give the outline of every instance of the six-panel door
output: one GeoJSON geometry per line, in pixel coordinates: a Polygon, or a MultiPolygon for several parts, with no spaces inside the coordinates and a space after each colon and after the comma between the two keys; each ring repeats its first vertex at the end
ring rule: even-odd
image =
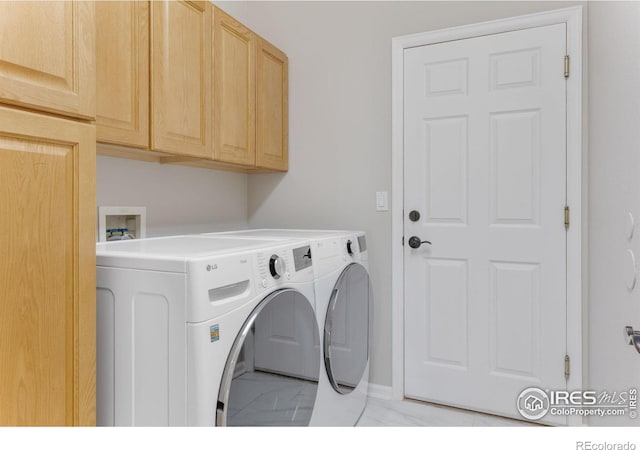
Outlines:
{"type": "MultiPolygon", "coordinates": [[[[405,393],[409,397],[520,418],[515,404],[524,388],[565,389],[564,362],[566,351],[566,232],[563,219],[566,202],[566,84],[563,63],[566,52],[566,25],[559,24],[405,49],[404,59],[404,166],[405,242],[413,235],[432,242],[415,248],[405,245],[405,393]],[[421,213],[419,220],[410,221],[408,215],[414,209],[421,213]]],[[[564,417],[548,415],[544,421],[558,424],[567,422],[564,417]]]]}

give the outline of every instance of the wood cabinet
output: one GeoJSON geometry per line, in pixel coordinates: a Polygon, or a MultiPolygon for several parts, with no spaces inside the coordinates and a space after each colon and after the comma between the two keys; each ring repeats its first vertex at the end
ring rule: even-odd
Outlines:
{"type": "Polygon", "coordinates": [[[169,1],[96,2],[98,106],[97,115],[98,141],[120,147],[98,147],[101,153],[163,163],[175,163],[246,172],[271,171],[287,171],[288,164],[288,62],[285,54],[220,9],[207,2],[169,1]]]}
{"type": "Polygon", "coordinates": [[[211,4],[206,2],[168,1],[164,2],[151,2],[151,143],[152,149],[176,154],[208,158],[212,158],[212,89],[211,4]]]}
{"type": "Polygon", "coordinates": [[[251,166],[255,166],[255,75],[256,35],[246,27],[218,8],[214,8],[214,135],[215,142],[213,159],[222,162],[251,166]]]}
{"type": "Polygon", "coordinates": [[[32,109],[88,119],[95,117],[94,6],[92,2],[76,1],[2,1],[0,7],[0,103],[16,105],[32,109]]]}
{"type": "Polygon", "coordinates": [[[279,171],[286,171],[288,167],[288,60],[286,55],[280,50],[260,37],[257,42],[257,67],[256,130],[256,166],[279,171]]]}
{"type": "Polygon", "coordinates": [[[95,425],[95,126],[19,110],[0,107],[0,230],[0,383],[0,425],[95,425]]]}
{"type": "Polygon", "coordinates": [[[133,147],[149,148],[149,3],[145,1],[99,1],[95,3],[96,25],[96,54],[97,110],[96,114],[97,138],[100,142],[116,144],[126,144],[133,147]]]}

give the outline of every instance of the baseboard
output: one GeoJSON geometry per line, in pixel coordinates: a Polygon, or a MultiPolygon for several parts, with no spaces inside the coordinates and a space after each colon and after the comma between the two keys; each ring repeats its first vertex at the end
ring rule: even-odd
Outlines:
{"type": "Polygon", "coordinates": [[[385,400],[393,400],[393,390],[391,386],[381,385],[377,384],[369,383],[368,388],[368,396],[372,398],[380,399],[385,400]]]}

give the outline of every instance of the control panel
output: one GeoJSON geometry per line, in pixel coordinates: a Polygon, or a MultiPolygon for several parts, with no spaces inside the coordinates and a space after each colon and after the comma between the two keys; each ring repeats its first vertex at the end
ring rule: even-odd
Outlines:
{"type": "Polygon", "coordinates": [[[295,247],[286,247],[258,253],[257,257],[258,279],[258,286],[263,289],[286,282],[299,282],[308,281],[313,278],[312,266],[311,249],[309,245],[295,247]]]}
{"type": "Polygon", "coordinates": [[[311,247],[308,245],[302,247],[294,248],[293,251],[294,267],[296,272],[307,268],[312,266],[312,260],[311,247]]]}

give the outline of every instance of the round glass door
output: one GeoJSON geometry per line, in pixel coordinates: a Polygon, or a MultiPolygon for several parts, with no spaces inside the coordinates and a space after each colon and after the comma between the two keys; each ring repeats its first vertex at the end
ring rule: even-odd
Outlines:
{"type": "Polygon", "coordinates": [[[320,367],[319,333],[315,313],[308,299],[301,292],[291,289],[284,289],[273,293],[260,302],[245,322],[230,352],[223,376],[218,398],[216,422],[218,426],[305,426],[309,424],[316,398],[320,367]]]}
{"type": "Polygon", "coordinates": [[[330,299],[324,326],[324,356],[327,373],[330,381],[334,389],[341,394],[347,394],[354,390],[360,382],[366,369],[369,358],[369,344],[372,314],[373,298],[371,285],[367,271],[361,264],[353,263],[345,268],[336,283],[330,299]]]}

